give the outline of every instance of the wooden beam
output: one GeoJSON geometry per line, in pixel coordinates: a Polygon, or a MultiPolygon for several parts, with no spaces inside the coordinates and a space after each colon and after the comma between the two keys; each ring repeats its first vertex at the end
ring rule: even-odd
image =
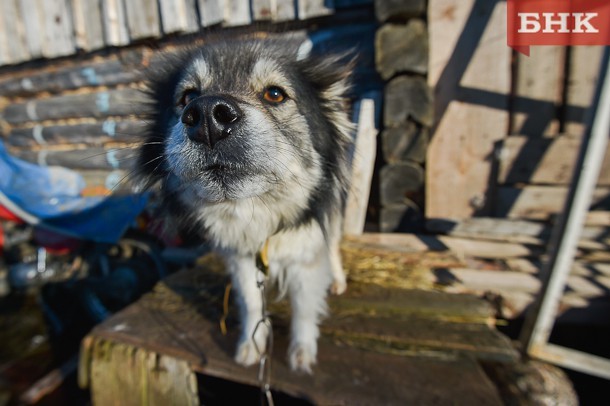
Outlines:
{"type": "Polygon", "coordinates": [[[102,14],[101,1],[97,0],[71,0],[74,29],[75,43],[77,48],[87,51],[103,48],[105,45],[104,39],[103,20],[102,14]]]}
{"type": "Polygon", "coordinates": [[[135,40],[147,38],[158,38],[161,34],[161,24],[157,0],[127,0],[125,3],[125,7],[128,27],[131,40],[135,40]]]}
{"type": "Polygon", "coordinates": [[[250,0],[224,0],[224,26],[241,26],[250,24],[252,20],[251,19],[250,0]]]}
{"type": "Polygon", "coordinates": [[[185,33],[194,32],[199,29],[199,24],[195,0],[159,0],[160,15],[163,31],[164,34],[179,33],[185,33]]]}
{"type": "Polygon", "coordinates": [[[206,27],[218,24],[223,22],[224,18],[224,4],[225,0],[198,0],[199,9],[200,15],[200,22],[201,26],[206,27]]]}
{"type": "Polygon", "coordinates": [[[108,46],[119,46],[128,44],[130,40],[124,4],[125,0],[102,0],[102,14],[105,37],[105,41],[108,46]]]}

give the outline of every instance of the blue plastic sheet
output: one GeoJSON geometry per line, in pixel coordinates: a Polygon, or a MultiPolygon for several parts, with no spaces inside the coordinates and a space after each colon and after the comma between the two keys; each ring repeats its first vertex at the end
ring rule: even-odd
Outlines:
{"type": "Polygon", "coordinates": [[[55,166],[42,167],[11,156],[0,140],[0,203],[27,222],[52,229],[71,236],[98,242],[113,243],[118,241],[128,227],[143,210],[148,200],[148,194],[136,194],[123,196],[87,197],[80,196],[85,183],[81,175],[69,169],[55,166]]]}

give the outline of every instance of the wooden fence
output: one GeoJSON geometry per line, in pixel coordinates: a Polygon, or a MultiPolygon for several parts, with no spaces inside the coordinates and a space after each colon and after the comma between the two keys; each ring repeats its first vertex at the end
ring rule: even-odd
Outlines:
{"type": "MultiPolygon", "coordinates": [[[[603,47],[584,46],[574,47],[548,46],[532,47],[530,58],[516,53],[506,45],[506,2],[499,0],[429,0],[430,59],[429,83],[435,93],[435,125],[427,158],[427,191],[426,212],[427,218],[463,219],[475,216],[491,216],[545,220],[561,210],[584,129],[585,114],[593,96],[603,47]]],[[[595,196],[595,209],[607,211],[609,207],[608,162],[595,196]]]]}
{"type": "Polygon", "coordinates": [[[230,27],[247,25],[257,22],[281,22],[310,19],[332,14],[338,9],[372,3],[372,0],[3,0],[0,4],[0,65],[14,64],[38,58],[52,58],[72,55],[80,51],[91,51],[113,46],[122,46],[146,39],[158,38],[171,35],[197,32],[203,28],[219,25],[230,27]]]}

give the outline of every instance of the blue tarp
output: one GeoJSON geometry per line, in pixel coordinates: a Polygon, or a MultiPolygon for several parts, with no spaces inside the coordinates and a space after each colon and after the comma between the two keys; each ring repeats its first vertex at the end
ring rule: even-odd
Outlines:
{"type": "Polygon", "coordinates": [[[66,168],[54,166],[44,167],[10,156],[0,140],[0,203],[27,222],[49,228],[67,235],[98,242],[115,243],[144,208],[148,199],[148,194],[137,194],[122,196],[94,197],[82,197],[81,193],[85,183],[81,175],[66,168]]]}

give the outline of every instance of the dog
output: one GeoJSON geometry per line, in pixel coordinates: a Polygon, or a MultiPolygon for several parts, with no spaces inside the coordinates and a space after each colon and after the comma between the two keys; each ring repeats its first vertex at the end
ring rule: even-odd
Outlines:
{"type": "Polygon", "coordinates": [[[276,282],[280,295],[289,294],[292,313],[288,361],[292,370],[309,373],[316,362],[319,322],[327,313],[326,293],[340,294],[347,288],[339,250],[349,177],[348,156],[352,141],[352,125],[348,117],[348,93],[354,58],[345,55],[315,56],[307,44],[288,39],[250,37],[208,43],[168,60],[154,75],[148,86],[152,103],[151,124],[139,152],[138,171],[149,186],[159,182],[161,194],[175,217],[207,236],[224,259],[236,293],[241,327],[235,358],[238,363],[247,366],[257,363],[266,347],[268,331],[257,328],[264,306],[257,283],[258,271],[255,258],[264,248],[269,259],[268,279],[276,282]]]}

